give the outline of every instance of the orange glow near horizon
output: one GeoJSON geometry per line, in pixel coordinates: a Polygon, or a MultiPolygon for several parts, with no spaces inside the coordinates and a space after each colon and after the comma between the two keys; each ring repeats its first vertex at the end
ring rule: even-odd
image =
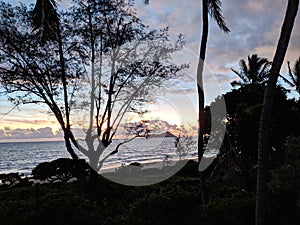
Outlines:
{"type": "Polygon", "coordinates": [[[56,121],[52,120],[48,120],[43,118],[27,119],[21,119],[13,117],[8,117],[4,119],[1,119],[0,122],[0,129],[6,129],[4,128],[15,129],[32,129],[30,128],[36,129],[48,127],[52,128],[53,131],[57,131],[60,127],[58,123],[56,121]]]}
{"type": "MultiPolygon", "coordinates": [[[[60,129],[60,126],[55,117],[41,106],[29,105],[21,106],[21,110],[15,110],[8,114],[0,117],[0,142],[8,141],[10,142],[19,140],[14,140],[14,130],[16,130],[20,133],[26,135],[26,133],[30,133],[30,129],[38,130],[39,129],[48,127],[52,129],[53,136],[50,140],[58,139],[57,133],[60,129]]],[[[123,118],[123,123],[137,122],[143,120],[160,120],[165,121],[174,128],[178,129],[183,126],[186,128],[193,126],[197,126],[197,115],[189,97],[180,98],[180,94],[176,96],[164,96],[159,98],[159,101],[152,105],[148,105],[149,112],[141,116],[129,113],[123,118]]],[[[71,115],[71,123],[77,135],[83,134],[84,126],[87,124],[88,120],[84,121],[80,124],[80,114],[71,115]]],[[[20,141],[36,141],[31,139],[29,134],[28,138],[21,136],[20,141]]],[[[0,110],[2,113],[6,111],[6,108],[3,104],[0,110]]],[[[41,142],[43,138],[42,136],[36,140],[41,142]]],[[[51,135],[48,135],[47,141],[51,135]]]]}

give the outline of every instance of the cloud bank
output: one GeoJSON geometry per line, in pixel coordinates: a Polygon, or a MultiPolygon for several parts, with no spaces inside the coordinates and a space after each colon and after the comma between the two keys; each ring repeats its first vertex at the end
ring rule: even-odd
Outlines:
{"type": "Polygon", "coordinates": [[[49,127],[40,128],[36,129],[31,128],[25,129],[18,128],[14,129],[8,128],[10,127],[5,127],[4,129],[0,129],[0,140],[20,139],[31,139],[50,138],[61,138],[62,136],[59,132],[55,132],[49,127]]]}
{"type": "MultiPolygon", "coordinates": [[[[227,24],[231,31],[228,35],[219,30],[214,21],[210,19],[209,36],[207,50],[205,77],[206,77],[205,84],[207,87],[207,92],[210,97],[207,102],[213,101],[213,95],[217,89],[225,93],[231,89],[230,82],[239,78],[231,71],[231,68],[238,68],[238,64],[239,60],[253,54],[257,54],[262,57],[266,57],[270,60],[272,60],[276,47],[287,4],[287,0],[237,0],[233,1],[223,0],[222,9],[227,24]],[[215,77],[209,75],[213,73],[215,77]]],[[[202,10],[201,1],[197,0],[190,0],[186,1],[178,0],[150,0],[150,4],[145,6],[141,1],[136,0],[138,8],[138,15],[142,17],[143,21],[153,27],[161,28],[166,26],[170,27],[171,39],[181,33],[185,35],[186,45],[183,53],[174,60],[180,63],[190,63],[191,66],[181,84],[176,84],[176,89],[165,89],[165,95],[174,96],[181,94],[192,96],[195,107],[197,103],[196,94],[196,86],[195,82],[196,68],[202,29],[202,10]]],[[[50,127],[46,128],[0,130],[0,139],[8,139],[13,137],[23,138],[56,137],[56,135],[50,127]]],[[[300,11],[297,17],[295,23],[287,54],[281,72],[283,74],[287,73],[287,66],[286,61],[291,61],[292,65],[300,55],[300,11]]],[[[37,114],[29,110],[22,110],[20,116],[6,117],[3,121],[4,124],[38,124],[42,127],[43,120],[37,120],[33,118],[26,117],[26,115],[35,115],[37,114]]],[[[66,7],[70,5],[68,0],[62,0],[61,6],[66,7]]],[[[34,3],[34,0],[23,0],[22,3],[34,3]]],[[[46,117],[44,113],[44,117],[34,116],[42,119],[46,117]]],[[[173,97],[166,97],[166,99],[173,99],[173,97]]],[[[13,0],[14,4],[19,1],[13,0]]]]}

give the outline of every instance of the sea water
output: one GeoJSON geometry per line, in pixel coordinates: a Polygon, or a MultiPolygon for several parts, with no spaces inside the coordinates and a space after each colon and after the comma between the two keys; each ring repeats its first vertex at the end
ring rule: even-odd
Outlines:
{"type": "MultiPolygon", "coordinates": [[[[16,172],[27,175],[31,174],[32,169],[40,163],[42,162],[54,160],[60,158],[70,158],[70,156],[66,149],[63,141],[49,141],[47,142],[24,142],[4,143],[0,143],[0,173],[16,172]]],[[[177,161],[179,157],[176,152],[175,143],[174,145],[175,139],[171,137],[166,137],[162,138],[137,138],[121,146],[118,152],[107,159],[103,165],[103,169],[116,168],[124,164],[126,165],[133,162],[146,163],[150,163],[161,162],[165,160],[177,161]]],[[[102,158],[114,150],[119,143],[124,140],[115,140],[103,153],[102,158]]],[[[192,146],[190,151],[186,158],[197,158],[197,150],[196,146],[192,146]]],[[[87,159],[85,156],[77,152],[81,158],[87,159]]],[[[212,153],[206,152],[205,156],[209,157],[212,153]]]]}

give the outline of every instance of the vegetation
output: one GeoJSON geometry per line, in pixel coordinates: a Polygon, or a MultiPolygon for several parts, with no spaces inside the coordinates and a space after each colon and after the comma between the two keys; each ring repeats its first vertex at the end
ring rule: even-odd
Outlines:
{"type": "Polygon", "coordinates": [[[241,59],[239,63],[240,67],[239,71],[232,69],[232,71],[242,80],[240,81],[234,81],[230,84],[234,87],[237,86],[241,86],[247,84],[255,84],[267,82],[266,81],[268,77],[268,74],[271,64],[272,63],[267,60],[267,58],[263,58],[257,57],[259,56],[255,54],[247,57],[247,62],[243,59],[241,59]]]}
{"type": "MultiPolygon", "coordinates": [[[[264,92],[266,87],[261,84],[251,84],[228,92],[224,96],[228,111],[227,133],[219,155],[212,165],[205,170],[207,189],[208,202],[205,208],[202,207],[202,199],[198,184],[198,163],[190,160],[182,169],[169,179],[160,183],[142,187],[132,187],[116,184],[100,176],[97,178],[100,185],[96,188],[90,188],[84,163],[81,167],[74,167],[72,160],[59,159],[49,163],[42,163],[35,168],[32,173],[35,179],[52,182],[42,185],[14,174],[1,177],[2,183],[11,180],[13,185],[0,185],[0,218],[1,224],[38,224],[42,221],[47,224],[151,224],[209,224],[213,225],[229,224],[253,224],[255,219],[257,144],[256,138],[264,92]],[[71,176],[78,178],[71,183],[60,182],[56,183],[57,178],[64,181],[70,180],[71,176]],[[247,140],[250,138],[256,141],[250,144],[247,140]]],[[[296,121],[300,121],[300,115],[297,100],[286,99],[286,91],[281,87],[277,87],[273,116],[274,129],[271,134],[272,148],[269,152],[269,157],[267,163],[270,170],[270,177],[267,184],[268,192],[266,203],[271,224],[285,224],[288,220],[292,225],[297,223],[297,216],[300,210],[299,197],[300,184],[299,180],[300,174],[299,152],[300,142],[300,129],[296,121]]],[[[146,169],[136,162],[132,167],[126,166],[116,170],[116,174],[125,174],[132,177],[140,175],[145,179],[167,171],[168,165],[161,169],[146,169]]]]}
{"type": "Polygon", "coordinates": [[[184,132],[174,140],[180,160],[175,165],[186,165],[174,174],[173,166],[167,160],[162,168],[146,168],[138,161],[100,176],[95,171],[99,170],[104,160],[117,153],[121,145],[137,137],[147,137],[150,132],[145,121],[120,125],[125,113],[143,114],[145,103],[155,100],[149,96],[166,81],[178,75],[188,65],[175,65],[171,63],[172,54],[182,48],[184,42],[181,34],[175,43],[169,43],[168,28],[152,31],[137,18],[132,1],[101,1],[99,5],[93,0],[74,0],[74,6],[64,12],[58,12],[55,0],[38,0],[33,8],[28,8],[23,5],[14,7],[6,3],[0,2],[0,82],[9,98],[16,104],[45,103],[55,116],[63,131],[67,149],[73,159],[62,159],[41,163],[33,169],[31,176],[25,177],[16,173],[0,174],[0,225],[35,224],[91,224],[100,225],[204,224],[208,225],[239,224],[274,225],[297,224],[300,211],[300,99],[290,99],[286,96],[289,91],[277,83],[279,76],[299,93],[299,58],[292,69],[288,62],[289,78],[279,74],[288,45],[300,0],[289,0],[277,48],[272,62],[255,54],[249,55],[247,61],[241,58],[239,70],[231,69],[241,79],[232,83],[234,88],[204,108],[203,71],[208,35],[208,14],[213,17],[222,31],[229,32],[221,12],[221,2],[217,0],[203,0],[203,30],[197,71],[199,110],[198,162],[183,160],[194,144],[193,137],[184,132]],[[200,172],[200,189],[199,184],[199,167],[207,143],[218,136],[212,132],[213,119],[226,125],[226,133],[219,153],[210,165],[200,172]],[[101,160],[102,152],[110,145],[121,125],[131,136],[101,160]],[[84,140],[76,139],[72,132],[71,115],[87,117],[86,124],[81,120],[85,133],[84,140]],[[134,179],[161,179],[161,173],[173,174],[168,180],[146,186],[138,186],[134,179]],[[225,102],[227,110],[226,118],[213,118],[212,112],[219,107],[220,102],[225,102]],[[117,176],[125,183],[131,179],[133,186],[124,186],[111,181],[117,176]],[[90,165],[78,158],[75,148],[88,157],[90,165]],[[75,97],[84,96],[83,100],[75,97]]]}
{"type": "Polygon", "coordinates": [[[290,64],[290,62],[288,61],[289,77],[288,79],[284,77],[281,76],[281,78],[283,78],[285,82],[289,84],[290,86],[294,87],[296,91],[300,94],[300,58],[298,58],[294,65],[293,69],[291,69],[290,64]]]}
{"type": "Polygon", "coordinates": [[[267,162],[268,152],[271,146],[271,139],[270,134],[272,122],[271,121],[274,102],[275,93],[276,85],[284,58],[288,48],[289,42],[294,25],[295,20],[297,15],[299,4],[299,0],[289,0],[288,3],[285,16],[281,30],[280,36],[275,53],[270,71],[263,102],[261,113],[259,129],[258,144],[257,178],[257,185],[256,208],[256,225],[263,225],[268,224],[268,219],[267,214],[268,210],[268,206],[266,205],[268,173],[268,167],[267,162]]]}
{"type": "MultiPolygon", "coordinates": [[[[1,23],[0,38],[2,44],[0,50],[0,80],[5,92],[16,105],[34,103],[47,105],[58,121],[64,134],[67,149],[73,159],[79,159],[74,148],[88,157],[91,168],[91,180],[95,171],[98,172],[106,159],[117,153],[122,143],[115,149],[100,159],[104,151],[112,142],[119,128],[124,122],[124,115],[129,113],[139,115],[146,112],[145,105],[154,100],[152,96],[153,90],[159,88],[165,81],[177,76],[188,65],[176,65],[170,60],[173,53],[180,50],[184,43],[182,35],[172,44],[169,40],[168,27],[158,30],[148,28],[137,16],[133,3],[129,1],[73,1],[73,7],[58,14],[55,1],[46,1],[37,1],[33,10],[23,5],[15,7],[2,2],[0,6],[1,23]],[[81,140],[72,133],[75,126],[80,126],[85,133],[85,137],[81,140]],[[70,116],[74,118],[71,122],[70,116]]],[[[131,130],[129,135],[135,137],[145,136],[148,132],[145,126],[143,130],[138,126],[131,130]]]]}
{"type": "MultiPolygon", "coordinates": [[[[229,224],[254,224],[255,192],[246,192],[241,188],[237,177],[231,176],[223,169],[229,165],[220,159],[212,174],[207,178],[207,188],[210,200],[204,210],[201,205],[201,194],[198,187],[198,163],[190,160],[183,169],[167,180],[157,184],[141,187],[132,187],[120,185],[109,181],[101,177],[98,178],[101,185],[96,189],[90,189],[87,181],[83,180],[72,183],[54,183],[32,186],[28,183],[9,188],[0,185],[0,220],[2,225],[11,224],[38,224],[42,222],[46,224],[126,224],[186,224],[209,224],[214,225],[229,224]]],[[[299,201],[299,178],[300,174],[299,163],[299,157],[295,158],[299,148],[300,138],[290,137],[285,148],[290,150],[287,155],[286,162],[272,171],[272,178],[268,185],[272,195],[267,202],[270,207],[269,215],[272,220],[272,224],[284,224],[287,220],[292,225],[297,223],[297,214],[300,210],[299,201]]]]}

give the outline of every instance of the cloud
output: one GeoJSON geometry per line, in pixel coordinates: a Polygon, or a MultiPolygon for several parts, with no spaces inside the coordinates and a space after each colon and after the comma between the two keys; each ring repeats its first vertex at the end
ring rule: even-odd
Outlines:
{"type": "Polygon", "coordinates": [[[11,118],[7,118],[6,121],[6,123],[11,124],[27,124],[42,125],[49,122],[47,119],[29,119],[31,118],[27,119],[11,118]]]}
{"type": "MultiPolygon", "coordinates": [[[[222,10],[227,24],[232,32],[225,34],[219,29],[214,21],[210,19],[208,43],[207,49],[205,75],[205,84],[207,88],[208,103],[214,99],[215,94],[221,92],[215,90],[220,90],[224,93],[231,89],[230,82],[237,78],[231,70],[231,68],[238,68],[238,63],[241,58],[245,59],[248,55],[257,54],[262,57],[266,57],[271,61],[275,52],[287,4],[287,0],[237,0],[233,2],[224,0],[222,6],[222,10]],[[216,75],[213,77],[209,76],[212,74],[216,75]]],[[[185,77],[180,79],[172,88],[164,91],[166,95],[171,95],[175,96],[173,102],[178,101],[178,95],[187,95],[192,94],[196,86],[195,80],[198,55],[202,30],[202,10],[201,1],[197,0],[181,1],[183,0],[151,0],[149,5],[145,6],[141,1],[136,1],[138,8],[138,16],[142,17],[143,21],[151,27],[161,28],[166,26],[170,26],[170,38],[176,39],[177,34],[181,33],[185,35],[186,45],[182,54],[173,59],[175,62],[184,63],[190,63],[191,67],[185,75],[185,77]]],[[[51,126],[49,120],[44,119],[46,114],[38,113],[36,109],[30,111],[30,108],[24,108],[21,113],[17,112],[9,117],[5,117],[4,124],[13,124],[18,126],[22,123],[29,126],[37,124],[41,127],[44,122],[46,126],[51,126]]],[[[287,71],[286,61],[291,61],[292,65],[300,55],[300,16],[298,15],[296,19],[287,54],[281,72],[284,75],[287,71]]],[[[2,114],[6,112],[7,104],[1,100],[0,111],[2,114]]],[[[62,0],[61,6],[70,6],[70,0],[62,0]]],[[[1,137],[6,134],[5,129],[0,130],[1,137]]],[[[34,0],[24,0],[23,3],[34,3],[34,0]]],[[[37,127],[31,135],[38,135],[37,127]]],[[[164,98],[173,100],[172,96],[167,96],[164,98]]],[[[197,102],[197,98],[192,98],[193,103],[197,102]]],[[[22,136],[23,131],[19,131],[18,135],[22,136]]]]}
{"type": "Polygon", "coordinates": [[[176,94],[174,95],[181,94],[186,94],[184,95],[191,94],[196,94],[196,89],[196,85],[192,84],[195,86],[194,88],[189,88],[173,89],[174,88],[170,89],[165,89],[165,93],[168,94],[176,94]]]}
{"type": "Polygon", "coordinates": [[[162,133],[168,131],[170,131],[175,134],[179,134],[183,129],[189,129],[187,128],[181,127],[176,124],[171,124],[168,122],[164,120],[154,119],[150,119],[152,120],[147,120],[136,122],[129,122],[125,124],[122,124],[120,128],[119,135],[129,134],[126,128],[131,127],[129,128],[138,127],[142,124],[149,129],[151,134],[157,134],[162,133]]]}
{"type": "Polygon", "coordinates": [[[54,132],[53,132],[52,128],[48,127],[41,128],[35,129],[31,128],[25,129],[18,128],[14,129],[8,128],[10,127],[5,127],[4,129],[0,129],[0,140],[13,139],[30,139],[49,138],[57,138],[62,137],[60,133],[54,132]]]}
{"type": "MultiPolygon", "coordinates": [[[[287,1],[283,0],[267,0],[263,1],[255,0],[248,1],[242,0],[237,0],[233,3],[228,1],[222,1],[222,10],[227,24],[232,32],[225,34],[217,27],[216,22],[210,19],[209,28],[209,35],[207,48],[206,63],[210,69],[210,73],[225,75],[228,79],[219,80],[221,86],[224,87],[225,92],[229,91],[232,87],[227,83],[237,78],[231,70],[232,67],[237,69],[239,60],[253,54],[258,54],[262,57],[266,57],[271,61],[275,51],[286,9],[287,1]]],[[[158,1],[160,0],[152,0],[149,5],[145,6],[140,5],[138,12],[143,18],[145,22],[158,27],[170,26],[171,37],[179,33],[185,34],[186,43],[185,50],[190,51],[191,55],[185,53],[177,61],[192,63],[189,76],[195,77],[202,29],[202,10],[201,1],[195,0],[188,1],[174,0],[158,1]]],[[[293,32],[285,61],[289,61],[294,62],[300,55],[300,17],[298,16],[296,20],[293,32]]],[[[282,73],[286,73],[286,66],[282,66],[282,73]]]]}

